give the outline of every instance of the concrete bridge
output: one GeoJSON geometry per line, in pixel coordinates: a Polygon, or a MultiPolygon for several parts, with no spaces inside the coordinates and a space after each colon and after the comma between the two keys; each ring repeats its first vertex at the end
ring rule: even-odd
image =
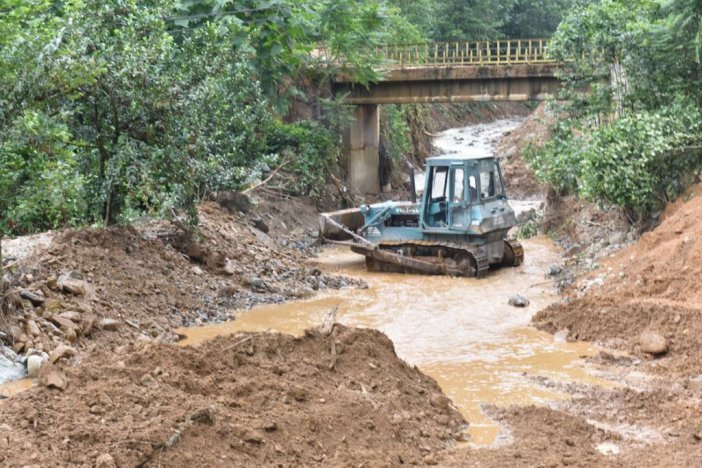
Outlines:
{"type": "Polygon", "coordinates": [[[379,48],[377,52],[384,60],[383,78],[367,87],[355,83],[342,73],[336,76],[332,85],[334,94],[346,103],[355,105],[354,122],[345,132],[343,139],[347,169],[351,184],[361,192],[377,194],[380,190],[379,167],[380,105],[387,104],[488,101],[520,101],[543,100],[558,91],[560,84],[556,74],[559,65],[548,57],[548,39],[523,39],[513,40],[441,43],[414,45],[390,45],[379,48]]]}

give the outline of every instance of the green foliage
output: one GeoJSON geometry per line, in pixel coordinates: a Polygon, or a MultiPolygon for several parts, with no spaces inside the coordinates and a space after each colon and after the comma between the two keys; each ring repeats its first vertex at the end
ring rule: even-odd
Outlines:
{"type": "Polygon", "coordinates": [[[393,163],[393,169],[397,169],[397,166],[403,162],[412,149],[412,142],[410,138],[410,129],[407,120],[406,107],[395,105],[383,106],[381,113],[381,121],[380,123],[382,131],[386,136],[385,141],[387,148],[388,155],[393,163]]]}
{"type": "Polygon", "coordinates": [[[527,218],[519,227],[516,234],[517,238],[524,239],[528,239],[534,237],[538,235],[540,223],[539,218],[536,211],[532,211],[527,218]]]}
{"type": "Polygon", "coordinates": [[[14,81],[3,81],[0,86],[13,113],[2,114],[0,165],[13,165],[13,173],[0,175],[3,186],[15,186],[15,190],[3,191],[3,210],[6,229],[25,231],[74,223],[102,221],[109,223],[124,221],[123,213],[161,214],[182,209],[193,215],[195,203],[213,191],[240,187],[258,159],[265,157],[265,132],[271,121],[264,99],[244,47],[232,48],[228,30],[208,24],[177,43],[168,33],[163,18],[173,7],[167,2],[153,2],[148,5],[132,0],[118,0],[108,3],[91,0],[67,5],[48,23],[27,22],[27,30],[0,51],[0,70],[12,70],[14,81]],[[43,37],[42,42],[26,43],[25,38],[43,37]]]}
{"type": "Polygon", "coordinates": [[[323,193],[324,187],[327,183],[329,174],[338,174],[338,159],[340,147],[333,131],[311,121],[304,121],[291,124],[276,123],[272,126],[267,137],[268,148],[270,152],[280,154],[282,158],[281,165],[290,162],[289,166],[294,176],[292,181],[287,187],[291,194],[310,196],[319,201],[323,193]]]}
{"type": "Polygon", "coordinates": [[[699,35],[698,17],[702,4],[690,2],[647,0],[604,0],[575,10],[560,25],[552,43],[551,53],[558,59],[578,58],[567,63],[562,101],[554,106],[562,119],[552,130],[553,139],[542,148],[528,151],[527,159],[539,178],[548,182],[560,193],[577,193],[589,199],[617,204],[625,208],[635,217],[646,216],[660,209],[667,200],[677,195],[702,167],[702,123],[700,90],[702,82],[693,39],[699,35]],[[690,15],[691,21],[681,21],[681,10],[690,15]]]}
{"type": "Polygon", "coordinates": [[[498,2],[486,0],[447,0],[433,3],[432,37],[438,40],[490,40],[500,38],[529,38],[548,37],[552,35],[564,15],[577,4],[588,3],[588,0],[502,0],[498,2]]]}

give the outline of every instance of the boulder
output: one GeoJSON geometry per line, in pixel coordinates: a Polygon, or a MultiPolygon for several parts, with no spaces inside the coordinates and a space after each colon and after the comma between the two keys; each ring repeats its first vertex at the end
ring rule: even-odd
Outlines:
{"type": "Polygon", "coordinates": [[[529,306],[530,302],[525,296],[519,295],[514,295],[509,298],[508,303],[508,304],[512,306],[521,308],[529,306]]]}
{"type": "Polygon", "coordinates": [[[112,456],[108,453],[105,453],[99,456],[98,456],[95,462],[95,468],[115,468],[116,464],[112,456]]]}
{"type": "Polygon", "coordinates": [[[68,382],[66,375],[56,366],[50,363],[43,364],[39,370],[38,379],[39,385],[51,389],[66,390],[68,382]]]}
{"type": "Polygon", "coordinates": [[[30,378],[35,378],[38,376],[40,369],[42,365],[45,361],[41,356],[37,355],[32,355],[27,358],[27,376],[30,378]]]}
{"type": "Polygon", "coordinates": [[[217,194],[216,200],[219,204],[230,212],[234,213],[238,212],[247,213],[251,210],[251,202],[248,196],[245,194],[238,192],[228,191],[230,192],[221,192],[217,194]]]}
{"type": "Polygon", "coordinates": [[[195,275],[197,276],[201,276],[203,274],[203,270],[199,267],[195,266],[191,268],[191,272],[195,275]]]}
{"type": "Polygon", "coordinates": [[[75,348],[65,345],[61,344],[52,351],[49,356],[49,360],[52,364],[63,358],[67,358],[72,356],[76,354],[77,352],[75,348]]]}
{"type": "Polygon", "coordinates": [[[28,290],[21,290],[19,294],[21,298],[28,300],[36,307],[42,305],[45,300],[44,295],[37,292],[33,292],[28,290]]]}
{"type": "Polygon", "coordinates": [[[656,356],[664,354],[668,351],[669,347],[667,340],[658,332],[650,330],[643,331],[638,339],[638,340],[642,352],[656,356]]]}
{"type": "Polygon", "coordinates": [[[118,331],[121,326],[121,322],[119,320],[108,318],[103,318],[99,320],[98,325],[99,328],[106,331],[118,331]]]}
{"type": "Polygon", "coordinates": [[[81,315],[79,312],[75,311],[65,311],[67,312],[62,312],[59,316],[72,322],[76,322],[76,323],[81,321],[81,315]]]}
{"type": "Polygon", "coordinates": [[[26,328],[26,333],[31,336],[33,337],[37,337],[41,335],[41,331],[39,327],[36,322],[37,321],[35,321],[31,319],[27,321],[26,328]]]}

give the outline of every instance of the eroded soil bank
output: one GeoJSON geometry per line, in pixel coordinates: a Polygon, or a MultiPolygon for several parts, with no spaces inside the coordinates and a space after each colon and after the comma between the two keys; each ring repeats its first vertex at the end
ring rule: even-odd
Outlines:
{"type": "MultiPolygon", "coordinates": [[[[697,186],[667,212],[661,226],[634,245],[607,258],[624,240],[613,238],[615,218],[585,206],[568,217],[569,201],[559,212],[567,237],[579,248],[568,248],[566,265],[585,262],[593,272],[571,287],[568,301],[537,313],[537,325],[561,338],[593,341],[605,347],[599,351],[586,344],[568,344],[524,326],[535,311],[550,302],[559,278],[546,276],[553,260],[544,258],[528,281],[516,270],[493,272],[486,282],[496,295],[476,295],[484,323],[465,321],[471,312],[456,309],[476,287],[468,280],[438,279],[432,288],[420,278],[400,277],[377,290],[374,278],[343,262],[338,270],[308,262],[315,211],[297,200],[241,211],[234,201],[202,206],[202,237],[190,238],[177,224],[151,223],[138,228],[58,233],[52,244],[11,262],[12,293],[3,305],[2,340],[22,353],[54,353],[55,365],[42,368],[42,385],[0,402],[0,463],[9,466],[84,466],[303,465],[328,465],[559,466],[699,466],[702,460],[702,381],[699,361],[698,289],[702,204],[697,186]],[[332,306],[338,305],[340,322],[381,328],[396,344],[379,332],[337,326],[332,336],[314,331],[297,338],[270,333],[239,332],[192,347],[169,344],[178,338],[177,328],[237,318],[242,326],[248,313],[235,312],[236,308],[309,298],[317,289],[349,288],[306,301],[317,306],[318,316],[304,319],[317,325],[332,306]],[[466,445],[461,409],[475,428],[488,423],[504,438],[490,449],[466,445]],[[472,390],[504,397],[501,406],[484,406],[460,399],[472,390]],[[522,291],[533,300],[529,310],[503,308],[508,295],[522,291]],[[611,245],[596,259],[582,246],[605,241],[611,245]],[[359,321],[349,319],[354,307],[368,311],[359,321]],[[439,363],[424,346],[436,342],[439,363]],[[367,277],[369,289],[352,289],[366,285],[353,276],[367,277]],[[549,363],[549,356],[565,356],[569,359],[549,363]],[[592,235],[580,236],[584,225],[592,235]]],[[[510,166],[533,183],[518,150],[509,153],[506,174],[510,166]]],[[[523,184],[525,198],[541,199],[540,187],[523,184]]],[[[535,127],[533,120],[512,132],[512,137],[535,127]]],[[[281,307],[294,318],[294,302],[281,307]]],[[[537,243],[527,247],[527,257],[537,251],[537,243]]]]}
{"type": "Polygon", "coordinates": [[[337,325],[330,337],[312,331],[301,338],[268,333],[239,334],[212,340],[196,348],[156,343],[131,344],[117,353],[103,351],[89,352],[81,366],[66,368],[66,391],[33,389],[0,404],[4,422],[0,430],[0,463],[4,466],[93,466],[101,460],[113,460],[117,466],[217,466],[305,465],[338,466],[423,464],[435,462],[434,453],[443,451],[461,433],[464,421],[434,381],[396,357],[392,342],[378,331],[350,329],[337,325]]]}

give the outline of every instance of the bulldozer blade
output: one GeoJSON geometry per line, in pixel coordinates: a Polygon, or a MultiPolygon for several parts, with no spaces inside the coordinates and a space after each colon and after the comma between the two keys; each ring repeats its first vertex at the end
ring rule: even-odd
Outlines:
{"type": "Polygon", "coordinates": [[[321,213],[318,218],[319,228],[319,236],[330,240],[347,240],[352,238],[341,226],[345,227],[349,231],[354,232],[363,226],[365,222],[363,215],[358,207],[349,209],[341,210],[325,213],[321,213]]]}

